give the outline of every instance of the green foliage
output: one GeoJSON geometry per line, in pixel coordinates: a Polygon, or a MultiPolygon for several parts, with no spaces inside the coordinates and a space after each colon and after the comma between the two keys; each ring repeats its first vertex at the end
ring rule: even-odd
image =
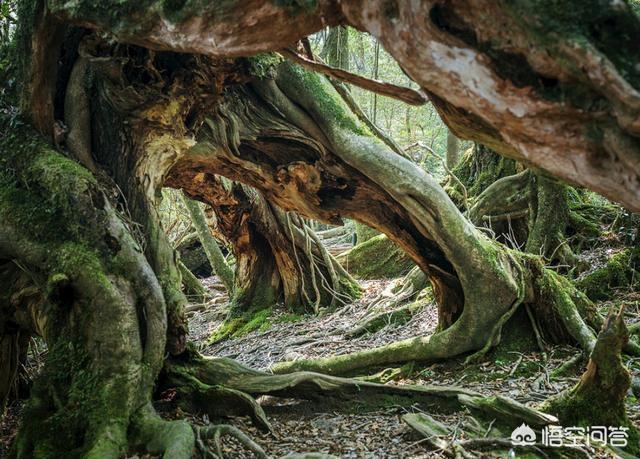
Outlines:
{"type": "MultiPolygon", "coordinates": [[[[443,169],[440,161],[424,149],[414,145],[421,142],[434,150],[439,157],[444,157],[446,150],[447,127],[440,118],[434,106],[430,103],[420,106],[410,106],[398,100],[375,94],[369,91],[349,85],[352,96],[364,112],[379,128],[405,148],[415,146],[409,151],[414,160],[424,168],[439,177],[443,176],[443,169]]],[[[390,83],[417,89],[417,85],[406,75],[392,56],[386,52],[382,46],[378,47],[378,58],[377,73],[375,67],[376,39],[370,35],[347,26],[348,58],[350,71],[369,78],[375,78],[390,83]]],[[[326,30],[313,36],[311,42],[315,53],[319,55],[330,35],[326,30]]],[[[460,148],[469,148],[466,143],[460,148]]]]}

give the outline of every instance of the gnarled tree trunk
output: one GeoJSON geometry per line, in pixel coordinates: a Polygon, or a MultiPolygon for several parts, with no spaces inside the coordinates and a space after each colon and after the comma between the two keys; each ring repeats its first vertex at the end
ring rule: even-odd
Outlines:
{"type": "Polygon", "coordinates": [[[185,176],[186,170],[174,167],[165,182],[171,186],[180,186],[194,198],[209,204],[211,229],[232,248],[236,261],[235,284],[230,315],[269,308],[279,302],[294,310],[310,310],[316,312],[322,307],[334,306],[352,301],[359,293],[359,286],[325,248],[314,233],[297,214],[286,212],[266,201],[260,193],[248,186],[234,183],[211,174],[191,173],[185,176]]]}

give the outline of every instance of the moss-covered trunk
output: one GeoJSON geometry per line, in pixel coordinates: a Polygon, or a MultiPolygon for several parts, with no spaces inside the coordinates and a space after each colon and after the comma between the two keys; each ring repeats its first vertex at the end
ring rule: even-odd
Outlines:
{"type": "Polygon", "coordinates": [[[48,357],[41,375],[34,384],[14,450],[16,457],[61,456],[69,454],[91,457],[117,457],[129,448],[128,428],[141,408],[149,403],[155,379],[161,368],[167,339],[167,310],[162,288],[129,228],[109,200],[109,194],[86,169],[55,151],[33,131],[24,126],[14,127],[2,118],[3,137],[0,141],[0,157],[3,172],[0,178],[0,213],[4,216],[0,225],[0,258],[13,264],[13,276],[18,270],[22,280],[14,286],[12,303],[3,304],[3,313],[12,312],[11,320],[27,333],[42,336],[49,348],[48,357]]]}

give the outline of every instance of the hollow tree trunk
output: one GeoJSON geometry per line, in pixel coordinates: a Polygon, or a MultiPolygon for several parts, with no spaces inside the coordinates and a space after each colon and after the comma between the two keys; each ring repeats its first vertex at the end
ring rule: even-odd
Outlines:
{"type": "Polygon", "coordinates": [[[211,229],[232,248],[236,261],[235,284],[231,310],[232,315],[268,308],[279,302],[294,310],[309,310],[317,312],[319,308],[350,302],[358,295],[359,289],[356,283],[327,251],[312,230],[294,213],[287,213],[267,202],[259,192],[249,187],[208,174],[196,176],[192,181],[180,180],[170,174],[166,183],[171,186],[182,186],[183,190],[195,199],[205,202],[211,206],[208,210],[215,218],[210,219],[211,229]]]}

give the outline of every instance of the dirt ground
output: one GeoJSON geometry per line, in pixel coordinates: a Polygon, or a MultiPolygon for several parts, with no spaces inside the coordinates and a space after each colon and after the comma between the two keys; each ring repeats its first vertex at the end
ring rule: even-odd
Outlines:
{"type": "MultiPolygon", "coordinates": [[[[212,333],[223,321],[228,302],[215,277],[204,281],[212,293],[213,298],[204,309],[194,306],[190,315],[190,337],[205,355],[230,357],[254,368],[266,370],[274,363],[279,361],[346,353],[369,348],[407,337],[432,334],[437,322],[436,304],[429,304],[413,316],[409,322],[400,326],[389,325],[375,333],[349,338],[344,334],[353,328],[366,313],[367,307],[393,281],[379,280],[361,282],[364,294],[358,301],[331,312],[324,312],[317,316],[292,316],[276,309],[259,330],[213,344],[207,342],[212,333]]],[[[273,427],[273,434],[266,434],[255,428],[248,418],[211,419],[199,413],[183,413],[157,403],[159,409],[167,418],[187,416],[199,424],[229,423],[237,426],[250,435],[273,457],[281,457],[294,453],[312,452],[329,454],[343,458],[443,458],[442,452],[429,449],[424,439],[412,431],[400,418],[404,413],[422,411],[422,407],[391,405],[373,408],[355,403],[348,406],[331,400],[305,401],[261,397],[260,401],[273,427]]],[[[578,349],[567,346],[552,346],[545,355],[533,346],[530,351],[521,352],[522,339],[513,339],[519,350],[509,350],[508,344],[488,354],[478,363],[464,366],[461,360],[429,365],[415,364],[390,380],[387,384],[413,384],[456,385],[490,395],[500,394],[532,406],[574,384],[581,370],[577,368],[561,377],[551,377],[552,372],[569,358],[579,353],[578,349]]],[[[14,437],[19,421],[22,403],[14,402],[0,422],[0,457],[4,457],[14,437]]],[[[223,452],[227,458],[249,458],[254,456],[231,438],[224,437],[223,452]]],[[[640,314],[640,299],[637,292],[620,292],[621,298],[628,303],[629,322],[635,322],[640,314]]],[[[640,404],[631,390],[627,399],[629,418],[640,428],[640,404]]],[[[454,427],[462,424],[467,413],[431,414],[435,419],[454,427]]],[[[640,359],[624,357],[637,383],[640,374],[640,359]]],[[[483,454],[476,457],[513,457],[506,449],[500,453],[483,454]]],[[[586,457],[617,457],[596,452],[585,447],[586,457]]],[[[40,354],[34,358],[35,364],[43,359],[40,354]]],[[[609,304],[601,304],[604,310],[609,304]]],[[[511,337],[505,336],[506,344],[511,337]]]]}
{"type": "MultiPolygon", "coordinates": [[[[364,296],[355,303],[319,317],[302,316],[291,322],[289,315],[275,311],[264,330],[259,330],[214,344],[207,344],[207,339],[223,319],[224,301],[216,308],[194,314],[190,323],[192,339],[200,344],[200,351],[206,355],[233,358],[254,368],[267,370],[274,362],[348,353],[408,337],[432,333],[438,321],[435,303],[425,307],[406,324],[399,326],[390,325],[375,333],[355,338],[346,337],[344,333],[354,327],[365,314],[367,306],[391,281],[380,280],[362,282],[364,296]]],[[[274,457],[311,451],[331,454],[343,458],[442,458],[442,452],[426,449],[424,439],[414,433],[400,418],[404,413],[421,411],[419,406],[391,406],[371,411],[364,407],[347,410],[329,402],[316,403],[262,398],[261,402],[274,428],[274,435],[261,433],[246,419],[219,420],[215,422],[232,422],[248,432],[274,457]]],[[[514,337],[505,336],[506,343],[502,348],[490,353],[480,363],[464,366],[462,360],[424,366],[416,363],[410,371],[389,382],[395,384],[457,385],[489,395],[503,395],[532,406],[576,383],[582,367],[578,367],[561,377],[550,376],[560,365],[581,351],[570,346],[552,346],[545,355],[534,347],[528,352],[510,351],[508,342],[514,337]]],[[[628,416],[640,427],[640,406],[631,390],[628,399],[628,416]]],[[[224,444],[230,458],[253,457],[232,440],[224,444]]],[[[429,413],[438,420],[452,426],[461,423],[463,416],[459,413],[445,415],[429,413]]],[[[629,313],[630,321],[635,321],[640,312],[634,292],[627,292],[631,306],[629,313]]],[[[636,380],[640,375],[640,359],[625,357],[627,364],[636,380]]],[[[584,448],[589,457],[616,457],[600,453],[584,448]]],[[[478,457],[508,457],[506,449],[502,454],[489,454],[478,457]]],[[[523,340],[515,339],[514,346],[520,346],[523,340]]]]}

